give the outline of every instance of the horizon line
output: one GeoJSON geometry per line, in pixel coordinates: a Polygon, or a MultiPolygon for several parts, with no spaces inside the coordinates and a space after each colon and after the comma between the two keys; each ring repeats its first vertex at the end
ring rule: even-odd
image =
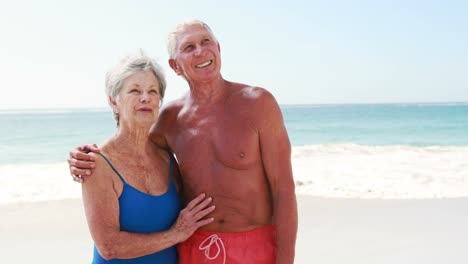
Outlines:
{"type": "MultiPolygon", "coordinates": [[[[404,104],[417,105],[449,105],[447,104],[461,105],[468,104],[468,101],[426,101],[428,102],[420,101],[412,101],[410,102],[367,102],[345,103],[279,103],[279,106],[283,106],[287,107],[292,106],[328,106],[351,105],[400,105],[404,104]]],[[[0,113],[5,112],[21,112],[44,111],[64,111],[85,110],[89,111],[96,110],[103,111],[107,110],[111,111],[108,106],[97,106],[93,107],[68,107],[66,108],[62,107],[42,108],[0,108],[0,113]]]]}

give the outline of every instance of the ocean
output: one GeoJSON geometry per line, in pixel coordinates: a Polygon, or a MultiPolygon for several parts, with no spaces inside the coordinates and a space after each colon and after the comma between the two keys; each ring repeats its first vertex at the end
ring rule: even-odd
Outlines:
{"type": "MultiPolygon", "coordinates": [[[[468,103],[422,103],[418,104],[306,105],[285,105],[281,107],[293,149],[292,160],[297,193],[328,197],[346,197],[400,199],[410,198],[461,197],[468,196],[468,103]]],[[[65,110],[46,110],[0,111],[0,203],[57,199],[80,197],[80,187],[71,180],[65,161],[70,149],[84,143],[101,143],[115,131],[115,123],[109,109],[69,109],[65,110]]]]}

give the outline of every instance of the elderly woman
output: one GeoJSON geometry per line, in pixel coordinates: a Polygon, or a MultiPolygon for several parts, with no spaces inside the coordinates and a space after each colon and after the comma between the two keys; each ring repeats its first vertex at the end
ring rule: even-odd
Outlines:
{"type": "Polygon", "coordinates": [[[93,263],[177,263],[177,252],[174,245],[187,239],[199,227],[210,223],[214,220],[203,218],[214,210],[214,206],[209,206],[212,200],[202,194],[190,202],[186,208],[180,211],[180,203],[177,191],[179,178],[177,164],[171,154],[153,144],[148,138],[149,127],[157,120],[160,105],[164,96],[166,84],[164,77],[157,64],[145,55],[138,55],[125,58],[106,75],[106,92],[117,123],[117,130],[103,145],[99,154],[92,154],[96,162],[94,177],[90,177],[82,187],[82,191],[85,211],[90,231],[95,244],[93,263]]]}

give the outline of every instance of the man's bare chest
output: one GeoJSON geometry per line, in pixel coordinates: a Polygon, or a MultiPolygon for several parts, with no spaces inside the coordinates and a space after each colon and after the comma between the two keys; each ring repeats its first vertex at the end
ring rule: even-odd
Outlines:
{"type": "Polygon", "coordinates": [[[258,132],[252,122],[247,119],[243,119],[238,116],[227,117],[225,116],[210,116],[205,118],[180,120],[177,125],[176,133],[171,136],[172,139],[170,143],[179,160],[181,166],[197,167],[202,164],[207,166],[211,162],[212,164],[217,162],[219,165],[241,169],[246,168],[259,159],[259,141],[258,132]]]}

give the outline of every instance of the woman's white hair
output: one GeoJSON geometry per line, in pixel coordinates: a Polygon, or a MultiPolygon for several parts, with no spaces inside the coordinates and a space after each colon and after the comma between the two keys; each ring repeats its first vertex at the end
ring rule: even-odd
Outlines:
{"type": "MultiPolygon", "coordinates": [[[[140,49],[140,52],[132,55],[128,55],[123,58],[113,67],[108,71],[106,75],[105,86],[105,90],[107,97],[111,97],[117,99],[122,88],[122,84],[125,79],[130,76],[138,72],[143,71],[147,71],[152,72],[158,81],[160,98],[160,103],[162,103],[165,94],[166,86],[166,81],[162,69],[158,63],[153,59],[148,56],[140,49]]],[[[117,122],[117,126],[119,126],[119,114],[114,112],[114,118],[117,122]]]]}
{"type": "Polygon", "coordinates": [[[214,34],[211,29],[207,24],[200,20],[196,19],[189,19],[180,23],[168,34],[167,45],[168,53],[170,58],[174,60],[176,52],[177,46],[177,35],[181,30],[187,26],[196,25],[200,25],[206,28],[208,32],[212,35],[214,40],[217,42],[217,40],[214,34]]]}

